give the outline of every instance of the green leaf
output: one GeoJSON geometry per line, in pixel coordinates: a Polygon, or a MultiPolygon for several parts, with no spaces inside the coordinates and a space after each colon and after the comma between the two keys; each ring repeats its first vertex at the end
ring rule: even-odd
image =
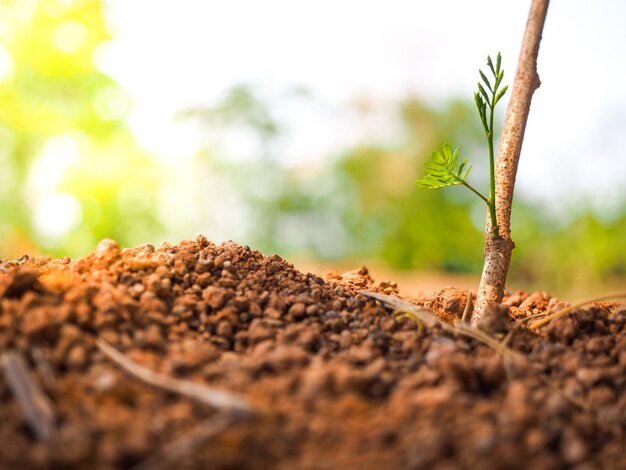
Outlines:
{"type": "Polygon", "coordinates": [[[453,152],[451,145],[445,142],[442,147],[442,152],[436,151],[432,152],[430,160],[425,163],[425,176],[415,182],[417,186],[431,189],[455,185],[464,183],[467,176],[471,168],[465,160],[458,166],[459,151],[456,147],[453,152]]]}
{"type": "Polygon", "coordinates": [[[496,72],[498,73],[500,72],[501,62],[501,54],[502,53],[498,52],[497,59],[496,68],[496,72]]]}
{"type": "Polygon", "coordinates": [[[475,92],[474,95],[476,105],[479,112],[480,113],[481,113],[482,107],[484,102],[479,92],[475,92]]]}
{"type": "Polygon", "coordinates": [[[487,109],[485,105],[483,105],[483,109],[481,113],[480,114],[480,119],[483,124],[483,126],[485,129],[485,133],[489,134],[489,126],[487,123],[487,109]]]}
{"type": "Polygon", "coordinates": [[[465,181],[472,168],[472,165],[468,165],[466,170],[464,174],[462,175],[462,179],[465,181]]]}
{"type": "Polygon", "coordinates": [[[500,71],[496,79],[494,90],[494,94],[497,89],[502,81],[504,75],[504,71],[500,71]]]}
{"type": "Polygon", "coordinates": [[[497,74],[494,68],[492,60],[490,56],[488,56],[487,61],[488,65],[492,72],[495,78],[496,76],[497,78],[497,74]]]}
{"type": "Polygon", "coordinates": [[[483,86],[479,83],[477,84],[480,92],[483,96],[486,103],[490,103],[490,98],[483,86]]]}
{"type": "Polygon", "coordinates": [[[505,87],[497,93],[499,94],[496,95],[495,103],[496,103],[501,99],[508,89],[508,85],[507,86],[503,86],[505,87]]]}
{"type": "Polygon", "coordinates": [[[479,73],[481,77],[490,91],[493,91],[489,82],[489,81],[486,76],[482,71],[483,70],[479,70],[479,73]]]}
{"type": "Polygon", "coordinates": [[[475,92],[475,100],[481,121],[485,130],[485,132],[488,132],[487,118],[486,113],[486,104],[481,96],[479,92],[475,92]]]}

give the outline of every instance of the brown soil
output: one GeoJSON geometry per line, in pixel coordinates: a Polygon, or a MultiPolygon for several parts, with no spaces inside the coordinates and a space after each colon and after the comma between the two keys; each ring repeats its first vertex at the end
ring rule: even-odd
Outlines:
{"type": "MultiPolygon", "coordinates": [[[[86,258],[73,261],[35,258],[0,263],[0,468],[128,468],[143,462],[143,468],[158,468],[160,458],[181,468],[249,469],[414,468],[626,468],[626,311],[617,305],[596,305],[552,321],[536,335],[525,328],[514,334],[510,346],[524,356],[525,362],[509,362],[491,348],[471,338],[456,336],[438,326],[427,328],[420,337],[411,319],[397,320],[377,302],[356,294],[360,288],[393,295],[397,290],[392,283],[373,283],[365,269],[343,275],[318,276],[301,273],[277,256],[269,257],[230,242],[217,246],[200,237],[194,241],[121,250],[114,242],[104,241],[86,258]],[[188,397],[148,385],[120,368],[97,347],[97,339],[106,341],[129,359],[160,374],[243,395],[257,411],[198,441],[199,445],[176,457],[167,444],[189,442],[217,411],[188,397]],[[38,389],[33,403],[45,412],[38,414],[28,407],[28,387],[20,389],[11,373],[16,367],[28,376],[26,383],[38,389]],[[26,360],[21,369],[8,357],[26,360]]],[[[502,310],[514,319],[559,307],[559,302],[540,292],[529,296],[521,292],[506,298],[502,310]]],[[[467,300],[467,292],[447,288],[419,301],[449,321],[461,316],[467,300]]],[[[483,326],[495,337],[501,337],[512,325],[496,312],[483,326]]]]}

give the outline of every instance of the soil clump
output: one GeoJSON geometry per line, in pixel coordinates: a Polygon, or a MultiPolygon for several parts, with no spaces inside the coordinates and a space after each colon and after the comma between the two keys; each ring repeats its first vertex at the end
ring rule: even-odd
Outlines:
{"type": "MultiPolygon", "coordinates": [[[[199,236],[195,241],[122,249],[112,240],[102,241],[93,253],[82,259],[27,258],[0,263],[0,468],[130,468],[144,462],[216,414],[216,410],[175,393],[150,386],[125,372],[98,348],[98,341],[106,342],[130,360],[159,374],[242,396],[259,412],[226,426],[176,463],[179,468],[250,469],[537,468],[626,469],[626,309],[615,304],[598,304],[554,320],[535,334],[523,327],[513,328],[513,320],[556,309],[561,303],[544,293],[526,294],[521,291],[506,297],[502,307],[508,315],[488,316],[483,329],[498,340],[511,331],[509,346],[524,357],[524,364],[514,364],[483,343],[433,326],[419,333],[415,321],[394,318],[383,306],[356,293],[359,289],[394,295],[398,289],[392,282],[373,282],[366,269],[322,277],[300,272],[278,256],[268,256],[232,242],[216,245],[199,236]],[[29,395],[39,397],[34,412],[26,403],[29,395]],[[26,372],[30,379],[21,382],[15,371],[26,372]]],[[[447,287],[430,296],[412,300],[431,309],[444,321],[456,321],[463,313],[469,293],[447,287]]]]}

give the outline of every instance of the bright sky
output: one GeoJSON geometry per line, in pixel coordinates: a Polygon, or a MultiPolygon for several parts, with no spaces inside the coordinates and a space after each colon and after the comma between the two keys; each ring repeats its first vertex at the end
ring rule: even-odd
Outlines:
{"type": "MultiPolygon", "coordinates": [[[[500,50],[509,79],[513,76],[530,2],[489,0],[315,0],[228,0],[109,0],[108,12],[115,38],[99,56],[99,65],[127,90],[135,102],[130,124],[144,145],[168,159],[185,158],[201,144],[192,126],[173,120],[173,114],[187,107],[214,103],[233,85],[247,83],[278,93],[297,87],[307,88],[314,98],[300,106],[277,110],[289,122],[289,136],[282,148],[284,161],[297,162],[339,152],[346,146],[367,136],[383,137],[387,131],[385,113],[391,113],[393,101],[414,93],[433,103],[452,95],[472,97],[479,67],[485,67],[485,57],[500,50]],[[365,124],[348,111],[350,104],[363,96],[382,104],[380,119],[365,124]]],[[[622,0],[587,1],[583,0],[552,0],[540,49],[539,69],[542,85],[534,97],[518,177],[518,192],[556,208],[574,199],[587,200],[603,208],[625,202],[626,160],[626,2],[622,0]]]]}

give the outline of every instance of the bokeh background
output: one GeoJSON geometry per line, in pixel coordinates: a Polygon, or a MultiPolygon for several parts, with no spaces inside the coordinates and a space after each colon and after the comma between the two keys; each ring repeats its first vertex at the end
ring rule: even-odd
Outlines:
{"type": "MultiPolygon", "coordinates": [[[[413,186],[429,153],[448,140],[475,164],[470,180],[484,189],[487,183],[486,151],[472,97],[479,67],[486,68],[486,55],[502,51],[506,83],[511,83],[530,2],[473,1],[357,0],[330,1],[248,0],[0,0],[0,258],[13,258],[25,253],[77,257],[88,253],[102,237],[111,237],[124,246],[192,238],[201,232],[214,242],[231,239],[268,253],[278,253],[299,265],[326,268],[372,264],[391,277],[475,283],[482,266],[482,229],[485,219],[485,204],[461,188],[430,191],[413,186]]],[[[510,277],[511,288],[541,289],[572,297],[605,292],[626,284],[626,109],[626,3],[621,0],[553,0],[549,11],[538,63],[542,84],[534,98],[520,165],[512,224],[516,245],[510,277]]]]}

